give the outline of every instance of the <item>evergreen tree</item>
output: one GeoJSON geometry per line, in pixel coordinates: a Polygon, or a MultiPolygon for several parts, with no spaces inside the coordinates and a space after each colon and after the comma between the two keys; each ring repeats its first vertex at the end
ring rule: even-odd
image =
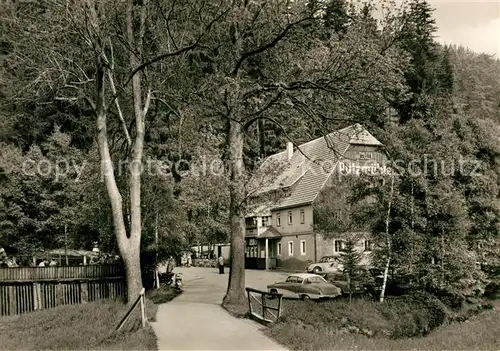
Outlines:
{"type": "Polygon", "coordinates": [[[424,0],[412,0],[404,16],[406,21],[398,41],[400,48],[409,54],[411,60],[409,65],[404,74],[411,93],[410,98],[401,103],[395,103],[395,108],[398,110],[401,122],[405,123],[412,118],[428,118],[429,112],[428,108],[430,96],[439,93],[441,87],[439,80],[440,59],[437,44],[434,39],[434,35],[437,29],[435,21],[432,15],[433,10],[429,4],[424,0]]]}
{"type": "Polygon", "coordinates": [[[343,268],[343,272],[346,278],[349,289],[349,300],[352,301],[352,292],[354,287],[352,282],[356,280],[359,276],[360,270],[360,263],[362,258],[362,254],[357,250],[356,245],[360,239],[356,235],[352,234],[348,234],[344,241],[345,245],[343,250],[340,255],[339,260],[343,268]]]}
{"type": "Polygon", "coordinates": [[[323,17],[324,21],[324,27],[328,30],[333,30],[339,37],[343,37],[347,30],[350,20],[348,10],[348,5],[346,0],[329,0],[325,7],[325,12],[323,17]]]}

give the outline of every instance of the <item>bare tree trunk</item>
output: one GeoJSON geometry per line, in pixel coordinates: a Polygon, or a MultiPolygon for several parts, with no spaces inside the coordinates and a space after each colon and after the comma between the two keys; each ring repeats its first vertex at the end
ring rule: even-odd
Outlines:
{"type": "Polygon", "coordinates": [[[116,182],[113,166],[110,153],[107,134],[107,121],[104,102],[104,71],[103,64],[100,57],[97,60],[98,73],[97,71],[97,90],[98,94],[96,107],[97,113],[98,145],[101,162],[101,171],[103,174],[107,191],[111,204],[114,228],[115,233],[120,253],[124,261],[127,283],[127,297],[130,303],[133,295],[139,292],[142,285],[138,283],[140,279],[140,271],[139,254],[129,242],[125,227],[122,198],[116,182]],[[138,271],[139,277],[137,278],[138,271]]]}
{"type": "Polygon", "coordinates": [[[444,229],[442,229],[441,232],[441,272],[441,282],[444,282],[445,276],[444,264],[445,258],[445,250],[444,233],[444,229]]]}
{"type": "Polygon", "coordinates": [[[349,303],[353,302],[352,301],[352,292],[351,277],[349,273],[347,277],[348,282],[346,283],[348,283],[349,291],[349,303]]]}
{"type": "Polygon", "coordinates": [[[265,128],[264,121],[263,119],[259,119],[257,123],[258,132],[259,142],[259,155],[262,160],[264,160],[265,156],[265,128]]]}
{"type": "MultiPolygon", "coordinates": [[[[129,169],[129,180],[130,212],[130,231],[128,236],[124,218],[123,198],[117,185],[110,153],[107,134],[107,118],[105,102],[105,66],[101,55],[97,55],[96,59],[97,69],[96,81],[97,87],[96,109],[98,133],[98,143],[101,162],[101,167],[112,209],[114,229],[119,250],[124,263],[127,286],[127,299],[130,304],[139,293],[142,287],[140,260],[140,248],[142,224],[141,219],[141,178],[145,128],[145,116],[148,110],[151,94],[149,89],[143,106],[141,85],[142,77],[142,72],[137,72],[132,78],[133,99],[136,133],[132,148],[129,169]]],[[[145,28],[145,3],[139,8],[140,18],[139,35],[135,39],[133,21],[134,5],[133,0],[129,0],[127,4],[126,26],[128,43],[130,50],[129,60],[131,67],[137,67],[142,53],[142,40],[145,28]]],[[[97,24],[97,19],[93,13],[94,20],[97,24]]]]}
{"type": "Polygon", "coordinates": [[[386,263],[384,271],[384,275],[382,287],[380,295],[380,302],[383,303],[384,301],[386,288],[387,284],[388,276],[391,260],[392,244],[389,231],[390,220],[390,216],[393,198],[394,188],[394,175],[392,175],[391,182],[390,194],[389,198],[388,207],[385,224],[386,226],[386,236],[387,254],[386,263]]]}
{"type": "Polygon", "coordinates": [[[231,263],[230,267],[229,280],[227,292],[223,302],[225,304],[235,304],[244,303],[245,299],[245,271],[244,262],[245,229],[244,206],[245,194],[243,154],[244,135],[242,125],[236,121],[230,119],[228,136],[229,158],[231,172],[230,183],[230,224],[231,236],[230,259],[231,263]]]}
{"type": "Polygon", "coordinates": [[[68,248],[67,239],[67,227],[66,223],[64,227],[65,237],[65,258],[66,266],[69,266],[69,260],[67,252],[67,246],[68,248]]]}
{"type": "MultiPolygon", "coordinates": [[[[413,230],[414,232],[414,217],[415,219],[414,212],[415,203],[414,194],[414,183],[412,179],[411,182],[411,225],[412,235],[414,235],[413,230]]],[[[410,273],[413,274],[414,270],[414,246],[415,245],[411,244],[411,258],[410,273]]]]}
{"type": "MultiPolygon", "coordinates": [[[[140,247],[142,226],[141,223],[141,184],[142,160],[144,144],[145,128],[145,116],[147,112],[150,96],[149,91],[143,108],[141,83],[142,79],[142,72],[137,72],[132,78],[133,100],[134,109],[136,134],[132,148],[129,170],[130,218],[131,217],[130,235],[124,248],[125,255],[124,259],[127,278],[127,288],[129,299],[137,296],[142,287],[140,260],[140,247]]],[[[129,59],[131,67],[136,67],[140,64],[138,57],[142,57],[142,41],[144,33],[145,8],[144,5],[139,9],[140,13],[140,21],[139,34],[137,38],[134,37],[133,28],[133,15],[134,7],[133,0],[129,0],[127,8],[127,30],[128,42],[131,48],[135,48],[137,52],[130,52],[129,59]]]]}
{"type": "Polygon", "coordinates": [[[158,209],[156,210],[155,225],[155,244],[156,248],[155,267],[155,285],[157,289],[160,288],[159,276],[158,257],[158,249],[159,245],[158,234],[158,209]]]}

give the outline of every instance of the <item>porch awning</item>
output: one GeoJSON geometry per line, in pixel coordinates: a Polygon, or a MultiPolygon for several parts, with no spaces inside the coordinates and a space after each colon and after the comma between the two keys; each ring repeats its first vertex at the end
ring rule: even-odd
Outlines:
{"type": "Polygon", "coordinates": [[[278,230],[273,227],[269,227],[267,230],[257,237],[257,239],[266,239],[281,238],[282,235],[281,234],[278,230]]]}
{"type": "Polygon", "coordinates": [[[59,255],[63,256],[67,254],[68,256],[73,257],[79,257],[88,256],[86,257],[96,256],[96,253],[91,251],[86,250],[64,249],[52,249],[54,250],[50,250],[37,254],[36,257],[44,257],[48,256],[59,255]]]}

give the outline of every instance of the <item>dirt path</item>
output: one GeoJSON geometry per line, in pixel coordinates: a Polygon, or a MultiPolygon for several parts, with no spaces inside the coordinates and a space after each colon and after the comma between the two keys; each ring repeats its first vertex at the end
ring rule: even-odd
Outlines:
{"type": "MultiPolygon", "coordinates": [[[[157,336],[159,350],[285,350],[285,348],[272,340],[262,333],[262,326],[254,321],[235,318],[225,311],[220,305],[226,289],[228,275],[219,275],[214,269],[198,268],[191,268],[187,269],[176,269],[183,272],[184,292],[173,301],[159,306],[157,317],[157,322],[151,324],[157,336]]],[[[277,280],[282,276],[278,273],[259,272],[251,271],[247,276],[248,286],[261,289],[270,282],[277,280]]]]}

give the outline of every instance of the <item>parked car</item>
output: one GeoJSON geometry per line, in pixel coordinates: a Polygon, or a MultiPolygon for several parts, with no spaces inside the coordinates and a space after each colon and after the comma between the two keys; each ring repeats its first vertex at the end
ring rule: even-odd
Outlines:
{"type": "Polygon", "coordinates": [[[285,281],[268,285],[267,288],[269,292],[280,293],[286,298],[317,299],[334,298],[339,296],[342,294],[342,290],[338,287],[328,282],[322,277],[315,274],[300,273],[289,275],[285,281]]]}
{"type": "Polygon", "coordinates": [[[327,274],[325,277],[326,280],[331,283],[338,287],[342,290],[342,295],[346,296],[351,293],[355,295],[359,295],[367,293],[367,287],[373,285],[373,278],[368,270],[362,269],[362,271],[358,274],[356,278],[351,280],[350,285],[345,274],[343,273],[327,274]]]}
{"type": "MultiPolygon", "coordinates": [[[[411,276],[403,274],[399,274],[396,272],[392,271],[388,274],[386,286],[385,295],[392,296],[399,296],[404,294],[408,292],[412,287],[412,280],[411,276]]],[[[373,278],[365,284],[365,289],[368,294],[377,297],[380,295],[382,288],[384,276],[383,271],[376,268],[372,268],[368,270],[373,278]]]]}
{"type": "Polygon", "coordinates": [[[316,274],[339,273],[342,271],[342,264],[339,262],[337,257],[333,256],[323,256],[318,262],[310,264],[307,268],[307,272],[316,274]]]}

